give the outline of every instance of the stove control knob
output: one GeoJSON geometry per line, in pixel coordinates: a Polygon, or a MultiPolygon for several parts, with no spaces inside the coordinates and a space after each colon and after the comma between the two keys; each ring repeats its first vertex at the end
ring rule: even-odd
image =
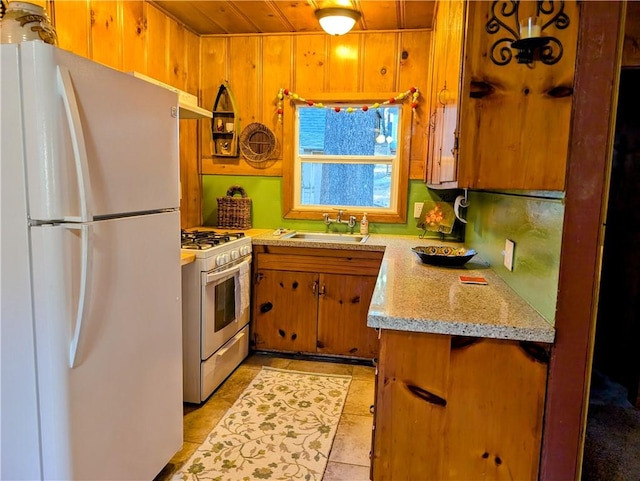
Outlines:
{"type": "Polygon", "coordinates": [[[240,254],[241,253],[237,250],[233,250],[232,252],[231,250],[231,259],[233,259],[234,260],[239,258],[240,254]]]}
{"type": "Polygon", "coordinates": [[[225,258],[228,255],[226,254],[222,254],[216,257],[216,264],[217,266],[221,266],[225,264],[227,262],[225,258]]]}
{"type": "Polygon", "coordinates": [[[248,255],[251,251],[249,246],[244,246],[240,247],[240,253],[243,257],[244,256],[248,255]]]}

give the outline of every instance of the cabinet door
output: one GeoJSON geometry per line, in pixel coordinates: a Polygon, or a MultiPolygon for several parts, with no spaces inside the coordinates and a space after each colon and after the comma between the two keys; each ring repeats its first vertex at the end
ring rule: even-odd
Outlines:
{"type": "Polygon", "coordinates": [[[452,344],[449,371],[446,438],[448,457],[449,479],[461,480],[474,479],[497,480],[509,479],[537,481],[547,375],[546,352],[528,343],[490,339],[480,339],[470,346],[452,344]]]}
{"type": "Polygon", "coordinates": [[[463,0],[455,0],[448,2],[438,2],[435,23],[433,52],[434,62],[433,66],[431,98],[432,114],[430,119],[429,156],[427,160],[426,181],[429,186],[435,188],[453,188],[457,179],[457,152],[459,97],[461,77],[462,52],[465,9],[463,0]]]}
{"type": "Polygon", "coordinates": [[[381,334],[380,355],[378,367],[378,379],[375,408],[375,427],[373,465],[373,477],[374,481],[391,480],[447,480],[446,469],[445,433],[446,409],[437,399],[446,399],[447,391],[450,337],[406,332],[383,330],[381,334]]]}
{"type": "Polygon", "coordinates": [[[295,272],[272,270],[259,270],[256,275],[255,286],[253,328],[252,338],[256,349],[268,349],[298,352],[315,352],[316,348],[317,289],[318,277],[316,273],[295,272]]]}
{"type": "Polygon", "coordinates": [[[376,393],[373,480],[406,479],[459,480],[537,480],[547,375],[547,354],[544,348],[523,342],[382,330],[376,393]]]}
{"type": "Polygon", "coordinates": [[[318,329],[317,352],[366,358],[374,358],[377,354],[377,331],[366,326],[369,307],[377,279],[375,276],[354,276],[330,274],[320,274],[319,281],[318,318],[318,329]]]}
{"type": "Polygon", "coordinates": [[[466,35],[460,118],[458,187],[477,189],[564,190],[570,128],[579,15],[577,1],[553,2],[551,9],[555,15],[562,10],[566,20],[566,28],[557,28],[556,23],[550,21],[552,14],[545,14],[543,36],[556,37],[561,46],[552,41],[549,47],[554,54],[562,52],[561,58],[551,65],[538,60],[531,64],[518,63],[515,50],[508,48],[514,36],[507,28],[517,31],[517,20],[536,15],[537,2],[516,2],[515,15],[500,16],[496,33],[487,32],[489,23],[498,10],[493,2],[471,1],[468,7],[468,19],[466,35]]]}

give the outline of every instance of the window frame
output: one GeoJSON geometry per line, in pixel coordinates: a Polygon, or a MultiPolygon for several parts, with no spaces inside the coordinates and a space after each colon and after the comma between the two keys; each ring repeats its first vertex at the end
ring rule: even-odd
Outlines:
{"type": "MultiPolygon", "coordinates": [[[[295,207],[295,174],[301,170],[298,160],[298,142],[296,128],[297,109],[295,101],[290,101],[283,116],[284,137],[292,140],[285,144],[283,160],[283,217],[287,219],[314,220],[322,220],[322,213],[340,208],[340,206],[308,206],[295,207]]],[[[367,211],[367,217],[371,222],[394,223],[406,223],[407,219],[408,186],[409,178],[409,159],[411,142],[413,111],[409,104],[405,102],[400,110],[400,119],[397,155],[397,165],[394,170],[396,181],[395,192],[395,199],[391,199],[390,208],[376,211],[367,211]]],[[[329,104],[348,105],[357,104],[370,105],[383,99],[393,98],[398,93],[386,92],[380,93],[348,93],[342,94],[332,93],[316,94],[312,97],[314,102],[321,102],[329,104]]],[[[367,209],[363,207],[356,208],[345,208],[345,212],[357,214],[367,209]]],[[[367,163],[371,162],[373,158],[368,158],[367,163]]]]}

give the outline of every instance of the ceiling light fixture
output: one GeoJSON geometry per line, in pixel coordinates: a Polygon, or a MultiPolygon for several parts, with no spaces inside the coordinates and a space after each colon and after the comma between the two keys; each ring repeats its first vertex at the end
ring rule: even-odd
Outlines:
{"type": "Polygon", "coordinates": [[[359,19],[361,15],[358,11],[346,8],[324,8],[315,11],[315,15],[324,31],[328,34],[333,35],[342,35],[348,33],[359,19]]]}

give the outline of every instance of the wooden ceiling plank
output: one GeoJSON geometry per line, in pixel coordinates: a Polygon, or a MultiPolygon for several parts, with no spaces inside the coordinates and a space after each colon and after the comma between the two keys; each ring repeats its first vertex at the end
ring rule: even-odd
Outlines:
{"type": "Polygon", "coordinates": [[[405,24],[403,28],[409,29],[432,28],[436,1],[422,1],[406,0],[402,2],[404,5],[404,14],[405,24]]]}
{"type": "Polygon", "coordinates": [[[202,12],[196,8],[195,4],[200,2],[193,2],[183,1],[179,2],[167,0],[165,1],[155,0],[151,2],[170,16],[186,25],[195,32],[200,35],[209,34],[224,34],[225,32],[223,28],[207,17],[202,15],[202,12]]]}
{"type": "Polygon", "coordinates": [[[295,28],[283,13],[279,6],[280,2],[272,0],[260,0],[254,1],[249,1],[235,2],[235,5],[242,9],[244,14],[251,20],[261,33],[282,32],[295,32],[295,28]]]}
{"type": "Polygon", "coordinates": [[[361,12],[364,19],[366,19],[366,30],[397,30],[399,27],[397,14],[396,1],[378,0],[373,1],[369,0],[361,0],[361,12]]]}
{"type": "Polygon", "coordinates": [[[432,28],[436,0],[244,0],[240,1],[220,0],[178,1],[162,0],[150,0],[150,2],[178,21],[200,35],[275,33],[322,32],[314,13],[319,8],[342,5],[358,10],[362,15],[361,20],[354,26],[354,31],[379,31],[432,28]]]}
{"type": "Polygon", "coordinates": [[[228,34],[237,34],[244,33],[248,34],[255,33],[259,33],[254,25],[234,7],[234,3],[241,4],[245,2],[237,2],[218,0],[212,1],[203,1],[193,2],[196,9],[200,10],[202,14],[218,25],[228,34]]]}
{"type": "Polygon", "coordinates": [[[322,31],[315,16],[313,7],[306,1],[279,1],[277,0],[273,3],[276,3],[283,16],[288,19],[288,20],[293,27],[295,32],[315,32],[322,31]]]}

